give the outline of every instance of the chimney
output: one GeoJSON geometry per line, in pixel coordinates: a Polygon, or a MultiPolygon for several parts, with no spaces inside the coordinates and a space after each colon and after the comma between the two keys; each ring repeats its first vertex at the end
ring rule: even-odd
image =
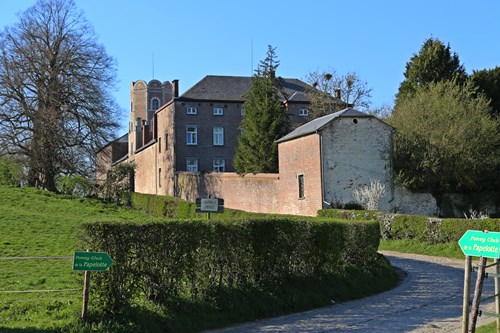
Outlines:
{"type": "Polygon", "coordinates": [[[172,81],[172,92],[173,98],[175,98],[179,97],[179,80],[176,79],[172,81]]]}
{"type": "Polygon", "coordinates": [[[341,98],[341,91],[340,89],[336,89],[334,90],[335,98],[340,100],[341,98]]]}

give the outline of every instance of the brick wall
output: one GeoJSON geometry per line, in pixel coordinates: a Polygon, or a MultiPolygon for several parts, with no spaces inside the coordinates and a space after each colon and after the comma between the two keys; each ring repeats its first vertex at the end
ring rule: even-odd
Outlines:
{"type": "Polygon", "coordinates": [[[322,191],[321,168],[320,136],[316,133],[311,135],[280,143],[278,147],[279,155],[280,182],[279,186],[280,202],[282,203],[281,212],[287,214],[308,215],[315,216],[317,211],[322,208],[322,191]],[[303,198],[299,198],[299,175],[303,176],[304,194],[303,198]]]}
{"type": "Polygon", "coordinates": [[[264,213],[283,213],[278,199],[279,191],[279,174],[268,174],[246,175],[243,177],[235,173],[199,173],[177,172],[177,195],[183,199],[193,202],[199,197],[208,197],[223,198],[226,209],[227,208],[237,209],[251,212],[264,213]]]}

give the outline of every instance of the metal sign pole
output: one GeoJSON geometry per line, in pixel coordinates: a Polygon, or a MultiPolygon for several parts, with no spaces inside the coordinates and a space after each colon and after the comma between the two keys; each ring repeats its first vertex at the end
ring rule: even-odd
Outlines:
{"type": "Polygon", "coordinates": [[[464,285],[463,308],[462,325],[462,329],[461,333],[467,333],[468,331],[469,312],[470,290],[470,284],[472,268],[472,256],[466,256],[465,261],[464,285]]]}

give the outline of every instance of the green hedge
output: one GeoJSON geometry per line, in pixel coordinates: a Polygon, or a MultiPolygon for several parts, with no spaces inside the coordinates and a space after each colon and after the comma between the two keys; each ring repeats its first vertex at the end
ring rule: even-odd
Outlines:
{"type": "MultiPolygon", "coordinates": [[[[351,267],[361,270],[379,265],[380,256],[376,253],[379,245],[379,225],[375,222],[357,222],[349,223],[304,219],[277,218],[273,219],[249,219],[237,221],[175,220],[159,223],[91,223],[82,225],[84,248],[107,252],[115,261],[107,272],[95,275],[93,279],[92,298],[107,311],[119,312],[143,297],[155,304],[167,306],[175,304],[178,299],[215,304],[222,309],[218,295],[224,290],[271,290],[285,281],[297,279],[312,280],[337,275],[345,276],[351,267]]],[[[270,298],[273,292],[267,292],[270,298]]]]}
{"type": "MultiPolygon", "coordinates": [[[[172,218],[185,219],[202,218],[206,218],[207,214],[205,213],[196,213],[196,204],[194,203],[185,201],[176,197],[166,196],[135,193],[131,193],[131,203],[132,207],[142,210],[155,217],[172,218]]],[[[271,216],[275,216],[275,215],[252,213],[226,208],[223,213],[211,213],[211,219],[224,219],[245,218],[271,216]]]]}
{"type": "Polygon", "coordinates": [[[382,239],[388,240],[411,239],[420,242],[425,242],[433,244],[437,244],[453,242],[457,242],[467,230],[479,230],[500,231],[500,218],[476,219],[446,218],[441,218],[413,215],[407,215],[373,211],[358,211],[331,209],[318,211],[318,216],[332,217],[355,220],[375,220],[379,222],[382,239]]]}

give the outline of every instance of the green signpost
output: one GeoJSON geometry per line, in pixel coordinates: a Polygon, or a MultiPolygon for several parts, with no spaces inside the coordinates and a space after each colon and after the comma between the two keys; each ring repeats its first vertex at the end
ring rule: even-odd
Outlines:
{"type": "MultiPolygon", "coordinates": [[[[495,266],[495,274],[489,274],[495,277],[495,305],[496,311],[493,316],[500,318],[500,272],[499,268],[500,248],[500,232],[479,231],[475,230],[467,230],[458,242],[461,249],[466,257],[464,281],[463,313],[462,322],[462,333],[474,332],[479,312],[479,305],[481,301],[481,297],[484,279],[487,275],[485,271],[487,267],[495,266]],[[470,296],[470,284],[472,268],[471,256],[480,257],[477,269],[477,276],[474,297],[471,304],[469,300],[470,296]],[[495,263],[491,265],[487,266],[487,258],[491,258],[495,259],[495,263]],[[469,317],[469,310],[471,313],[469,317]]],[[[500,332],[500,320],[497,318],[497,332],[500,332]]],[[[487,315],[490,313],[482,312],[487,315]]]]}
{"type": "Polygon", "coordinates": [[[108,269],[112,265],[113,261],[106,252],[75,252],[73,260],[73,270],[92,271],[104,271],[108,269]]]}
{"type": "Polygon", "coordinates": [[[472,230],[468,230],[459,240],[459,244],[463,252],[467,256],[471,256],[491,258],[500,258],[500,232],[489,232],[472,230]]]}
{"type": "Polygon", "coordinates": [[[80,252],[76,251],[74,254],[73,263],[73,270],[78,271],[85,271],[84,280],[82,309],[81,320],[86,322],[86,317],[87,313],[89,292],[90,282],[90,275],[91,271],[105,271],[113,264],[113,260],[111,258],[107,253],[103,252],[89,252],[91,251],[84,252],[80,252]]]}

